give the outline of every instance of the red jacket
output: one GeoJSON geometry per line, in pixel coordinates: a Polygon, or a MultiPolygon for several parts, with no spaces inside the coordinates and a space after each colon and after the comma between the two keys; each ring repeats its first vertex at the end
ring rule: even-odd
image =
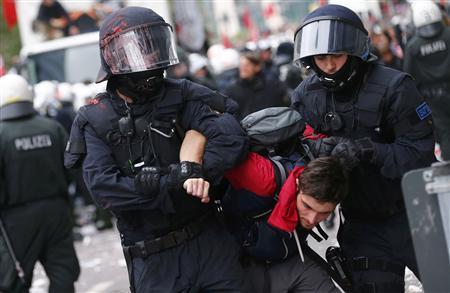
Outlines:
{"type": "MultiPolygon", "coordinates": [[[[245,161],[226,173],[225,176],[236,190],[243,189],[264,197],[273,197],[276,189],[276,181],[272,163],[266,158],[256,153],[251,152],[245,161]]],[[[299,177],[305,167],[295,167],[291,172],[281,189],[278,200],[268,220],[268,223],[281,230],[288,232],[292,232],[297,225],[299,219],[296,204],[297,191],[295,179],[299,177]]],[[[307,139],[314,140],[325,138],[326,135],[315,132],[311,126],[307,125],[302,136],[307,139]]]]}
{"type": "MultiPolygon", "coordinates": [[[[276,185],[275,175],[272,164],[268,159],[256,153],[249,153],[247,159],[242,163],[226,173],[225,176],[236,190],[243,189],[264,197],[274,196],[276,185]]],[[[292,232],[297,225],[299,219],[297,211],[296,202],[297,189],[295,179],[299,177],[305,167],[295,167],[291,172],[281,189],[278,200],[268,220],[269,224],[281,230],[288,232],[292,232]]]]}

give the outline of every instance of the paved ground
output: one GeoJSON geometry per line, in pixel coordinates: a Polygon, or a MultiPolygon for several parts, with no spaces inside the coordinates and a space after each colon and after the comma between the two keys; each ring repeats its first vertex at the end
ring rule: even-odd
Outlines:
{"type": "MultiPolygon", "coordinates": [[[[84,293],[123,292],[129,292],[128,287],[128,277],[125,263],[120,245],[119,233],[114,229],[98,232],[93,225],[86,225],[81,231],[84,236],[84,240],[76,243],[76,248],[81,267],[81,275],[76,285],[76,292],[84,293]]],[[[35,275],[30,293],[42,293],[47,292],[48,285],[48,281],[41,266],[37,265],[35,271],[35,275]]],[[[327,246],[336,245],[336,232],[334,228],[333,230],[328,231],[330,237],[327,241],[323,241],[319,244],[313,239],[309,241],[311,246],[323,256],[327,246]]],[[[423,292],[422,288],[419,282],[409,270],[405,277],[407,293],[419,293],[423,292]]]]}

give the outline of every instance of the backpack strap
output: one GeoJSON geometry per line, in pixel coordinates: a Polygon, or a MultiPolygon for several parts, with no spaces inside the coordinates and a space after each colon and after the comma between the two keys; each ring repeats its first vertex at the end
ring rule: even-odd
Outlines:
{"type": "Polygon", "coordinates": [[[281,161],[283,157],[277,156],[269,156],[268,158],[272,164],[274,168],[275,178],[276,181],[275,200],[278,201],[278,197],[279,193],[289,174],[289,173],[281,161]]]}

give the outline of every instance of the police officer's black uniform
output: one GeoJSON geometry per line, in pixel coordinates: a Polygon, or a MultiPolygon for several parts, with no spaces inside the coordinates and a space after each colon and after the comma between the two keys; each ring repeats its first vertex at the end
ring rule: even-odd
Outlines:
{"type": "MultiPolygon", "coordinates": [[[[405,50],[404,63],[404,71],[409,73],[414,77],[419,90],[429,105],[432,110],[432,115],[438,142],[440,143],[442,157],[446,160],[450,160],[450,56],[449,52],[450,48],[450,27],[444,27],[442,16],[437,20],[432,18],[424,24],[417,28],[417,34],[409,41],[405,50]]],[[[425,18],[434,11],[440,15],[439,7],[429,6],[419,10],[414,14],[416,18],[425,18]]],[[[433,3],[425,2],[428,5],[434,5],[433,3]]],[[[416,7],[417,10],[422,7],[416,7]]]]}
{"type": "Polygon", "coordinates": [[[27,86],[26,81],[19,76],[7,75],[0,79],[2,90],[2,106],[0,110],[0,214],[17,258],[24,270],[26,283],[24,287],[17,277],[9,253],[5,248],[4,235],[0,236],[0,292],[26,292],[30,288],[35,263],[40,260],[50,280],[49,292],[72,292],[80,271],[72,240],[72,223],[67,191],[67,176],[63,163],[63,154],[68,135],[61,125],[50,119],[39,116],[33,109],[30,92],[29,99],[22,96],[16,88],[17,83],[27,86]],[[11,98],[11,103],[5,103],[4,96],[11,98]],[[9,87],[15,87],[14,91],[9,90],[9,87]],[[18,95],[20,101],[14,100],[18,95]]]}
{"type": "Polygon", "coordinates": [[[429,165],[433,158],[434,143],[431,128],[428,122],[429,110],[421,98],[410,76],[370,61],[368,36],[359,17],[349,9],[336,5],[327,5],[309,14],[296,34],[296,55],[294,59],[314,68],[315,74],[305,79],[293,93],[292,102],[315,131],[332,136],[311,145],[317,155],[337,155],[345,158],[351,171],[350,194],[342,204],[345,223],[341,226],[338,238],[352,271],[355,292],[404,292],[404,270],[406,265],[417,275],[417,269],[400,187],[401,176],[408,170],[429,165]],[[348,54],[348,60],[337,73],[330,75],[320,70],[313,59],[316,54],[348,54]]]}
{"type": "Polygon", "coordinates": [[[178,162],[183,130],[194,129],[204,134],[208,140],[204,155],[203,170],[207,179],[214,184],[218,183],[224,171],[230,168],[246,155],[248,140],[236,119],[229,112],[236,109],[235,103],[210,89],[185,80],[163,79],[162,72],[168,66],[178,62],[171,40],[171,28],[161,17],[148,8],[128,7],[112,13],[104,22],[100,31],[103,68],[100,73],[99,80],[109,79],[106,93],[101,94],[88,106],[81,108],[72,128],[66,156],[66,166],[73,167],[82,163],[86,183],[95,201],[104,208],[110,210],[117,218],[130,276],[131,289],[140,292],[176,292],[194,290],[239,291],[241,283],[241,273],[238,261],[238,249],[232,238],[224,231],[212,214],[212,207],[185,193],[181,186],[187,178],[201,176],[200,166],[189,162],[178,162]],[[133,98],[133,103],[127,103],[119,96],[119,92],[133,98]]]}

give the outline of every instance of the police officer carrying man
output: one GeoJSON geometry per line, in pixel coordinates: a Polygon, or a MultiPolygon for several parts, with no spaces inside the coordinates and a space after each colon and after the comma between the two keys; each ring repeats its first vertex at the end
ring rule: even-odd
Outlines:
{"type": "Polygon", "coordinates": [[[431,126],[427,120],[430,113],[428,106],[423,101],[410,76],[406,74],[373,62],[375,58],[370,55],[368,34],[359,17],[352,11],[345,7],[337,5],[326,5],[310,13],[295,34],[295,49],[294,62],[299,65],[308,66],[314,70],[314,74],[305,79],[293,93],[292,103],[316,132],[330,136],[310,144],[316,156],[338,155],[344,158],[350,171],[350,195],[341,203],[345,221],[339,232],[338,239],[351,269],[355,292],[404,292],[404,266],[409,267],[417,277],[418,273],[400,187],[400,179],[406,171],[428,165],[432,162],[434,143],[431,126]]]}
{"type": "Polygon", "coordinates": [[[39,116],[33,107],[32,94],[25,79],[17,75],[6,75],[0,78],[0,215],[5,229],[0,236],[0,292],[29,292],[35,264],[38,260],[43,266],[50,281],[49,292],[74,292],[74,283],[78,278],[80,270],[73,244],[71,211],[68,199],[68,177],[63,162],[64,149],[67,139],[67,133],[60,124],[50,119],[39,116]],[[22,283],[14,270],[14,264],[10,261],[15,257],[23,269],[24,277],[22,283]],[[11,245],[10,250],[3,250],[9,241],[11,245]]]}
{"type": "MultiPolygon", "coordinates": [[[[231,113],[236,109],[236,103],[207,88],[185,80],[172,80],[163,77],[164,69],[178,62],[170,25],[160,16],[150,9],[135,7],[127,7],[111,13],[104,21],[100,29],[100,46],[102,65],[97,82],[108,80],[107,92],[96,97],[91,104],[80,109],[72,128],[65,159],[66,167],[76,167],[82,164],[85,182],[96,203],[112,212],[116,217],[129,273],[131,291],[136,292],[183,292],[192,290],[239,291],[241,284],[241,270],[238,260],[238,249],[232,238],[218,223],[212,214],[214,207],[204,201],[184,191],[183,184],[196,178],[205,178],[214,186],[219,182],[224,171],[232,167],[247,155],[248,139],[237,121],[231,113]],[[179,160],[182,133],[191,129],[201,132],[207,139],[202,165],[195,162],[179,160]]],[[[197,186],[198,190],[204,190],[204,186],[197,186]]]]}
{"type": "Polygon", "coordinates": [[[410,40],[405,49],[404,66],[404,71],[410,73],[415,79],[418,89],[432,109],[432,114],[436,135],[437,141],[440,145],[442,157],[446,160],[450,160],[450,57],[449,51],[450,47],[450,27],[444,26],[442,13],[437,5],[432,1],[419,1],[412,4],[413,18],[416,29],[416,35],[410,40]]]}

